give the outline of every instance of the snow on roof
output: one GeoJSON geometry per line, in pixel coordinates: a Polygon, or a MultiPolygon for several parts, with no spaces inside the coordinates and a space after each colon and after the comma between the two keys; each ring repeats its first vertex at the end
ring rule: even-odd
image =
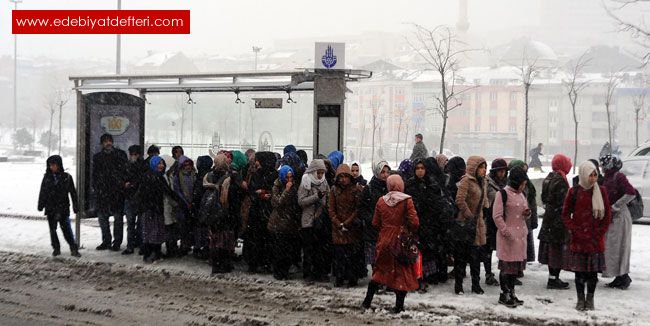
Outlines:
{"type": "Polygon", "coordinates": [[[156,53],[151,53],[146,57],[136,62],[135,66],[160,66],[164,64],[168,60],[181,52],[158,52],[156,53]]]}

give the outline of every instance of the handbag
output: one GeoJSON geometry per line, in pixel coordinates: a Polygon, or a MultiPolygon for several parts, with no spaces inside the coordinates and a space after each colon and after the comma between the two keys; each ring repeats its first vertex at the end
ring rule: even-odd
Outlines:
{"type": "Polygon", "coordinates": [[[407,227],[408,223],[407,208],[406,204],[407,200],[404,200],[404,222],[400,229],[400,232],[391,244],[391,252],[396,260],[400,265],[409,266],[414,264],[417,260],[419,256],[418,242],[417,235],[409,231],[407,227]]]}
{"type": "Polygon", "coordinates": [[[450,232],[452,237],[458,244],[470,246],[473,245],[476,238],[477,226],[477,221],[480,215],[480,212],[483,207],[484,197],[485,193],[482,189],[479,204],[477,205],[477,209],[473,218],[468,220],[456,220],[452,223],[450,232]]]}
{"type": "Polygon", "coordinates": [[[630,212],[631,216],[633,220],[636,220],[642,217],[643,217],[644,207],[643,200],[639,192],[635,188],[635,198],[627,204],[627,206],[630,212]]]}

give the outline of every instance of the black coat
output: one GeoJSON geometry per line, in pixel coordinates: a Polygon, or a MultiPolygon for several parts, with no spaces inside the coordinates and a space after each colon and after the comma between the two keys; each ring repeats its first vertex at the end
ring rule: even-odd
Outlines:
{"type": "Polygon", "coordinates": [[[68,217],[70,214],[70,202],[69,198],[72,197],[73,212],[78,213],[77,192],[71,175],[65,172],[54,174],[49,172],[44,175],[40,189],[38,203],[38,210],[40,211],[45,210],[45,215],[50,216],[59,214],[63,217],[68,217]]]}
{"type": "Polygon", "coordinates": [[[140,212],[151,212],[157,215],[162,215],[164,212],[164,196],[167,195],[171,196],[175,201],[180,202],[180,197],[170,188],[163,175],[159,175],[150,170],[148,170],[142,177],[134,198],[137,201],[140,212]]]}
{"type": "Polygon", "coordinates": [[[111,210],[114,211],[122,208],[124,197],[124,185],[126,177],[126,166],[128,161],[126,153],[119,149],[115,148],[109,151],[103,150],[93,155],[92,182],[97,201],[97,208],[101,211],[111,210]]]}
{"type": "Polygon", "coordinates": [[[438,186],[432,184],[427,177],[421,179],[417,177],[412,177],[407,181],[404,192],[412,197],[420,223],[418,230],[419,241],[423,252],[434,250],[438,241],[437,232],[439,228],[438,213],[436,209],[436,197],[440,196],[440,190],[438,186]]]}
{"type": "Polygon", "coordinates": [[[149,169],[146,161],[142,159],[138,159],[137,161],[129,161],[126,166],[126,172],[125,181],[132,185],[128,188],[125,187],[124,193],[126,199],[132,199],[134,196],[139,186],[140,181],[144,175],[149,169]]]}
{"type": "Polygon", "coordinates": [[[388,193],[387,187],[386,183],[373,176],[367,186],[363,189],[359,203],[358,210],[358,215],[364,224],[364,229],[363,240],[366,242],[376,243],[378,236],[378,231],[372,226],[372,222],[374,215],[375,207],[380,197],[381,197],[388,193]]]}
{"type": "Polygon", "coordinates": [[[568,232],[562,220],[562,212],[566,195],[569,189],[567,182],[558,172],[552,172],[544,179],[541,198],[545,206],[545,211],[538,237],[539,241],[545,241],[550,243],[563,244],[568,242],[569,238],[568,232]]]}

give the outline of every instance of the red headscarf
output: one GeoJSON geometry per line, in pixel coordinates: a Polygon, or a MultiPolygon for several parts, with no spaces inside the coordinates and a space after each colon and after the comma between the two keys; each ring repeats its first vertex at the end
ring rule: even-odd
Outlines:
{"type": "Polygon", "coordinates": [[[567,183],[568,185],[568,181],[566,176],[570,171],[572,167],[572,164],[571,159],[566,156],[562,154],[556,154],[553,158],[551,163],[553,171],[559,173],[564,179],[567,183]]]}

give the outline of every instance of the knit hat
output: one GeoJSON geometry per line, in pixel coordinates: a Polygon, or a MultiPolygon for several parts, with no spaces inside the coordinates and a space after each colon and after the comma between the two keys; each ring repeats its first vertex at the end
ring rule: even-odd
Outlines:
{"type": "Polygon", "coordinates": [[[507,162],[504,159],[498,158],[494,160],[493,160],[491,164],[491,168],[490,171],[493,172],[500,170],[507,170],[508,168],[507,162]]]}

